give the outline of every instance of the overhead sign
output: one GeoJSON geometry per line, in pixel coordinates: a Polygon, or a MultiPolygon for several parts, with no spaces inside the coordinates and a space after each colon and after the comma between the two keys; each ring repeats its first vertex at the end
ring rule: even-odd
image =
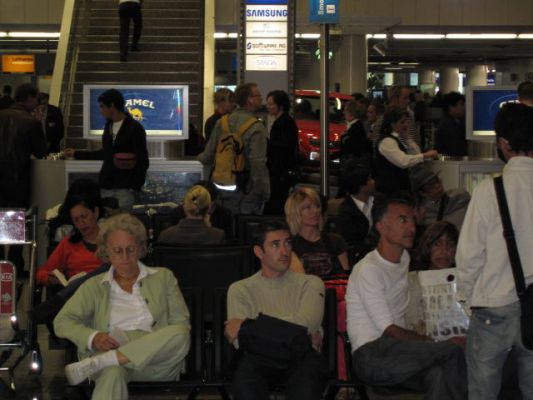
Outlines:
{"type": "Polygon", "coordinates": [[[246,10],[246,17],[247,21],[287,21],[288,15],[288,5],[271,5],[267,6],[257,5],[247,5],[246,10]]]}
{"type": "Polygon", "coordinates": [[[2,72],[7,73],[35,73],[35,60],[34,55],[2,55],[2,72]]]}
{"type": "Polygon", "coordinates": [[[285,38],[276,39],[260,38],[251,38],[246,41],[246,54],[287,54],[287,39],[285,38]]]}
{"type": "Polygon", "coordinates": [[[289,1],[285,0],[248,0],[245,2],[249,5],[287,5],[289,1]]]}
{"type": "Polygon", "coordinates": [[[287,55],[246,55],[246,69],[250,71],[283,71],[287,70],[287,55]]]}
{"type": "Polygon", "coordinates": [[[282,38],[286,38],[288,30],[286,22],[247,22],[246,27],[246,38],[270,38],[275,37],[282,38]]]}
{"type": "Polygon", "coordinates": [[[331,24],[335,24],[339,22],[339,0],[309,0],[309,19],[311,23],[331,24]]]}

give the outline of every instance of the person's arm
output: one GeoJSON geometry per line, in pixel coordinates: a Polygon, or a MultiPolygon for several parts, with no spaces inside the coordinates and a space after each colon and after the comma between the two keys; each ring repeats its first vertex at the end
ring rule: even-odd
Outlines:
{"type": "Polygon", "coordinates": [[[391,324],[384,330],[383,335],[389,336],[402,341],[433,341],[431,338],[425,335],[421,335],[411,330],[405,329],[393,324],[391,324]]]}
{"type": "Polygon", "coordinates": [[[58,337],[67,338],[75,344],[80,352],[86,351],[89,347],[89,339],[97,334],[97,330],[88,326],[94,315],[96,302],[101,300],[99,294],[94,290],[95,286],[89,281],[82,285],[66,303],[60,311],[54,320],[54,328],[58,337]]]}
{"type": "Polygon", "coordinates": [[[165,283],[164,289],[166,293],[168,309],[168,321],[170,325],[182,325],[186,330],[190,329],[190,316],[189,311],[180,289],[176,277],[168,270],[162,269],[157,272],[165,274],[163,282],[165,283]]]}
{"type": "Polygon", "coordinates": [[[67,241],[70,239],[67,237],[62,240],[54,250],[47,260],[37,271],[36,275],[36,279],[37,283],[42,285],[46,285],[50,284],[49,279],[49,275],[55,268],[63,272],[65,269],[66,251],[65,251],[68,244],[67,241]]]}
{"type": "Polygon", "coordinates": [[[381,154],[391,163],[397,167],[405,169],[411,167],[424,161],[424,154],[420,154],[410,155],[403,152],[399,147],[397,142],[393,139],[389,138],[384,138],[380,143],[378,149],[381,154]]]}
{"type": "Polygon", "coordinates": [[[267,201],[270,196],[270,185],[268,169],[266,165],[267,147],[267,138],[265,129],[263,125],[259,123],[255,123],[251,129],[253,129],[247,145],[248,149],[247,153],[250,166],[250,178],[252,191],[246,195],[248,196],[260,198],[267,201]]]}
{"type": "Polygon", "coordinates": [[[491,198],[490,194],[492,192],[492,199],[495,195],[493,190],[489,192],[485,184],[491,184],[492,182],[483,182],[475,189],[467,210],[459,238],[456,255],[458,300],[470,303],[475,284],[479,276],[486,261],[486,244],[487,222],[482,212],[483,203],[491,198]]]}
{"type": "Polygon", "coordinates": [[[346,251],[345,251],[337,256],[340,264],[342,268],[346,271],[348,271],[350,268],[349,264],[348,255],[346,251]]]}
{"type": "Polygon", "coordinates": [[[225,323],[225,335],[229,343],[235,345],[233,346],[238,347],[238,342],[237,340],[241,324],[246,319],[255,317],[252,313],[248,300],[239,283],[234,283],[229,287],[227,297],[227,320],[225,323]]]}
{"type": "Polygon", "coordinates": [[[310,334],[314,334],[319,329],[321,325],[324,312],[325,292],[324,284],[321,279],[315,276],[308,276],[309,278],[305,284],[298,308],[295,312],[281,316],[280,319],[307,327],[310,334]]]}
{"type": "Polygon", "coordinates": [[[212,130],[209,138],[204,148],[204,151],[195,158],[199,161],[205,166],[213,166],[215,160],[215,156],[216,148],[220,135],[221,125],[221,119],[219,119],[212,130]]]}
{"type": "Polygon", "coordinates": [[[293,252],[291,254],[291,260],[289,268],[294,272],[301,273],[305,274],[305,270],[302,262],[298,256],[293,252]]]}

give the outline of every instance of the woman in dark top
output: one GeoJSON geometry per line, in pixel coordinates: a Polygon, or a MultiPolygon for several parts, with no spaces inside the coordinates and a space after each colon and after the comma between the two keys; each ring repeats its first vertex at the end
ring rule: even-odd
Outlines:
{"type": "Polygon", "coordinates": [[[316,275],[323,278],[349,270],[347,251],[347,245],[342,237],[334,233],[322,232],[323,221],[320,198],[314,190],[307,188],[299,188],[290,195],[285,205],[285,213],[292,236],[292,250],[297,257],[292,258],[301,261],[290,266],[294,270],[302,270],[306,273],[316,275]]]}
{"type": "Polygon", "coordinates": [[[266,203],[264,213],[274,215],[282,215],[285,202],[287,198],[290,187],[294,185],[295,171],[297,166],[298,146],[298,128],[293,118],[288,114],[290,107],[290,101],[287,93],[279,90],[268,93],[267,98],[267,106],[268,112],[267,121],[267,129],[269,136],[267,151],[267,166],[269,170],[271,194],[270,200],[266,203]]]}
{"type": "Polygon", "coordinates": [[[186,193],[183,204],[186,218],[180,220],[177,225],[168,228],[161,233],[158,238],[158,242],[167,243],[204,245],[211,244],[220,244],[224,243],[224,231],[211,226],[210,220],[211,202],[211,197],[208,191],[203,186],[195,185],[186,193]]]}

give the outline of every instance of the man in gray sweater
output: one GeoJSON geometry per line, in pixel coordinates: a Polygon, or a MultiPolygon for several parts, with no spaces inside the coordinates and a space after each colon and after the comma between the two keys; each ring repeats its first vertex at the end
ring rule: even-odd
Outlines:
{"type": "Polygon", "coordinates": [[[268,400],[269,384],[286,383],[286,399],[301,400],[320,399],[323,389],[322,363],[318,351],[322,337],[320,330],[324,309],[325,290],[323,282],[317,277],[293,272],[289,270],[292,248],[289,230],[285,222],[273,221],[261,224],[253,234],[254,254],[261,260],[261,269],[254,275],[231,285],[228,292],[228,319],[226,323],[225,334],[229,342],[238,348],[239,331],[244,320],[256,318],[261,313],[306,327],[313,343],[313,351],[308,352],[306,356],[292,363],[287,368],[275,367],[267,361],[246,352],[239,361],[233,379],[234,399],[239,400],[268,400]]]}

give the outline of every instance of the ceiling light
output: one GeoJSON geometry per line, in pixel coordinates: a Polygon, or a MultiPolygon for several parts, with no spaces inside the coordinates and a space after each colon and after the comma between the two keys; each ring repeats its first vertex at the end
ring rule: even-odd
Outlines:
{"type": "Polygon", "coordinates": [[[388,70],[401,70],[404,68],[398,67],[386,67],[383,69],[388,70]]]}
{"type": "Polygon", "coordinates": [[[0,37],[6,37],[7,36],[7,32],[0,32],[0,37]]]}
{"type": "Polygon", "coordinates": [[[497,33],[483,33],[479,34],[461,33],[452,33],[446,35],[447,40],[448,39],[504,39],[514,39],[518,36],[513,33],[503,33],[505,34],[497,33]]]}
{"type": "Polygon", "coordinates": [[[320,38],[320,34],[318,33],[302,33],[301,36],[302,39],[318,39],[320,38]]]}
{"type": "Polygon", "coordinates": [[[228,34],[224,32],[215,32],[214,34],[214,38],[216,39],[220,39],[227,38],[228,36],[228,34]]]}
{"type": "Polygon", "coordinates": [[[442,39],[446,36],[443,34],[395,34],[392,36],[396,39],[421,39],[426,40],[430,39],[433,40],[438,39],[442,39]]]}
{"type": "Polygon", "coordinates": [[[389,65],[392,63],[390,62],[368,62],[369,65],[389,65]]]}
{"type": "Polygon", "coordinates": [[[8,37],[19,38],[59,38],[61,33],[57,32],[25,32],[21,31],[19,32],[8,32],[7,35],[8,37]]]}
{"type": "Polygon", "coordinates": [[[238,38],[238,33],[234,32],[229,33],[227,34],[228,38],[238,38]]]}
{"type": "Polygon", "coordinates": [[[402,65],[408,65],[415,66],[421,64],[417,62],[400,62],[397,64],[402,65]]]}
{"type": "Polygon", "coordinates": [[[523,33],[518,35],[518,39],[533,39],[533,33],[523,33]]]}

